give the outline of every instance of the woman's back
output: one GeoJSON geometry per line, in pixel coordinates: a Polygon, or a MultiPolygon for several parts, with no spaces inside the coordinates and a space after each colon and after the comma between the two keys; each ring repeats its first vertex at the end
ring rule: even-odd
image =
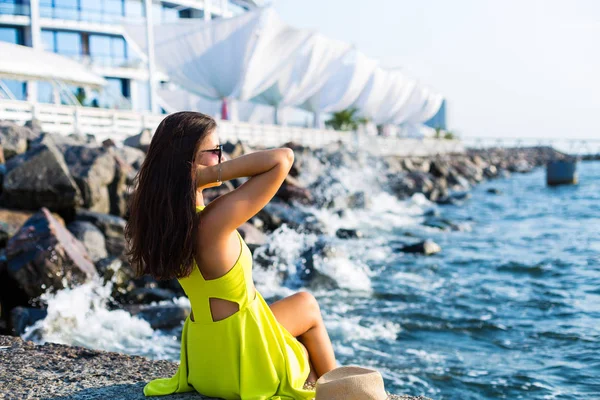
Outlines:
{"type": "MultiPolygon", "coordinates": [[[[224,276],[206,281],[196,264],[189,276],[178,279],[191,303],[194,319],[187,318],[183,327],[179,369],[176,375],[169,379],[159,379],[149,382],[144,389],[145,395],[160,395],[195,390],[207,396],[229,399],[313,399],[315,391],[302,389],[310,371],[310,367],[301,344],[278,323],[262,296],[254,288],[252,277],[252,254],[238,231],[241,248],[241,253],[232,268],[224,276]],[[238,304],[239,310],[226,318],[214,321],[211,312],[211,298],[238,304]]],[[[199,206],[199,212],[205,207],[199,206]]]]}

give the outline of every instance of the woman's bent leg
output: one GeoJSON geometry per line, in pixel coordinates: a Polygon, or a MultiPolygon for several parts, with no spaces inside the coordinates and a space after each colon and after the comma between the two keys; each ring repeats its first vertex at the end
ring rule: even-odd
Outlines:
{"type": "Polygon", "coordinates": [[[309,358],[313,365],[317,378],[336,367],[335,357],[331,341],[327,332],[323,321],[318,303],[312,294],[305,292],[298,292],[298,293],[273,303],[270,307],[278,321],[282,325],[305,346],[309,354],[309,358]]]}

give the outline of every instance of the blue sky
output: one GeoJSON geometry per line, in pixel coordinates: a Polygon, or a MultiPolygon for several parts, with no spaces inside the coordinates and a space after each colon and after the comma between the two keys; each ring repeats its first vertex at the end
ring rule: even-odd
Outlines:
{"type": "Polygon", "coordinates": [[[285,22],[296,27],[317,30],[330,37],[352,43],[367,55],[376,59],[385,67],[399,68],[411,76],[443,93],[447,98],[449,127],[465,137],[600,138],[600,0],[363,0],[276,0],[273,4],[285,22]]]}

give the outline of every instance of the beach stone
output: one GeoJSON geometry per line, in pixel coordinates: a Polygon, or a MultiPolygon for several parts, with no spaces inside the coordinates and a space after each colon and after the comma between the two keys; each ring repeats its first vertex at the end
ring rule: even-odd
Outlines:
{"type": "Polygon", "coordinates": [[[96,262],[108,256],[106,245],[103,233],[95,225],[90,222],[82,221],[74,221],[67,225],[67,229],[84,245],[88,254],[93,262],[96,262]]]}
{"type": "MultiPolygon", "coordinates": [[[[46,398],[80,400],[101,399],[144,400],[143,388],[147,382],[153,379],[173,376],[178,368],[178,363],[164,360],[157,361],[141,356],[132,356],[118,353],[87,349],[82,347],[48,343],[41,345],[12,336],[0,336],[0,397],[5,396],[9,398],[46,398]]],[[[174,395],[161,396],[161,400],[215,400],[194,392],[174,395]]],[[[423,397],[394,396],[389,400],[429,400],[423,397]]],[[[314,385],[308,383],[304,387],[314,389],[314,385]]]]}
{"type": "Polygon", "coordinates": [[[370,208],[371,204],[370,197],[363,191],[355,192],[351,194],[348,198],[348,206],[353,209],[365,209],[370,208]]]}
{"type": "Polygon", "coordinates": [[[36,322],[43,319],[47,316],[47,311],[43,309],[32,308],[28,307],[19,307],[12,308],[11,313],[11,333],[16,336],[19,336],[25,333],[25,328],[32,325],[36,322]]]}
{"type": "Polygon", "coordinates": [[[68,146],[64,153],[65,160],[71,173],[79,187],[82,194],[83,202],[83,207],[87,208],[92,211],[107,213],[110,211],[110,202],[108,186],[114,179],[115,175],[115,159],[107,150],[102,147],[80,146],[68,146]]]}
{"type": "Polygon", "coordinates": [[[248,222],[246,222],[239,227],[238,230],[246,243],[251,249],[262,246],[266,243],[266,235],[260,230],[252,224],[248,222]]]}
{"type": "Polygon", "coordinates": [[[295,178],[289,175],[288,175],[276,193],[276,196],[280,199],[287,202],[297,201],[303,204],[310,204],[313,199],[311,194],[309,190],[301,185],[299,181],[295,178]]]}
{"type": "Polygon", "coordinates": [[[4,154],[7,160],[17,155],[25,153],[27,151],[28,143],[40,135],[27,126],[21,126],[12,122],[6,121],[0,121],[0,144],[3,148],[4,154]]]}
{"type": "Polygon", "coordinates": [[[69,285],[81,283],[98,274],[83,244],[78,240],[52,216],[48,209],[42,208],[39,212],[30,217],[17,233],[8,241],[6,249],[7,270],[8,274],[17,284],[21,291],[31,298],[37,297],[47,289],[63,289],[65,284],[69,285]]]}
{"type": "Polygon", "coordinates": [[[363,236],[362,233],[354,229],[339,228],[336,232],[336,236],[339,238],[344,239],[350,239],[359,238],[363,236]]]}
{"type": "Polygon", "coordinates": [[[415,244],[404,246],[399,250],[406,253],[417,253],[427,255],[432,255],[437,253],[441,251],[441,247],[436,243],[429,239],[419,242],[415,244]]]}
{"type": "Polygon", "coordinates": [[[127,146],[133,147],[141,150],[145,153],[147,152],[151,142],[152,137],[152,133],[150,129],[143,129],[139,134],[126,138],[123,143],[127,146]]]}
{"type": "Polygon", "coordinates": [[[177,297],[175,293],[170,290],[163,288],[147,288],[143,287],[134,289],[128,293],[126,297],[128,302],[134,304],[147,304],[156,301],[156,302],[168,300],[171,300],[175,297],[177,297]]]}
{"type": "Polygon", "coordinates": [[[97,227],[103,234],[105,238],[107,251],[109,255],[120,257],[125,260],[126,241],[124,235],[124,233],[126,222],[123,218],[117,216],[90,211],[89,210],[79,209],[76,213],[75,220],[80,221],[86,221],[91,223],[97,227]]]}
{"type": "Polygon", "coordinates": [[[435,228],[442,230],[446,230],[459,231],[460,227],[451,221],[447,219],[436,216],[431,216],[426,218],[422,225],[435,228]]]}
{"type": "Polygon", "coordinates": [[[272,231],[278,228],[280,225],[285,224],[294,229],[303,229],[310,232],[317,233],[324,233],[324,228],[314,215],[303,211],[296,207],[292,207],[282,202],[276,201],[270,201],[257,215],[265,224],[266,229],[272,231]]]}
{"type": "Polygon", "coordinates": [[[82,204],[81,192],[71,175],[63,157],[51,138],[47,137],[26,153],[11,158],[6,165],[6,171],[3,181],[3,188],[1,201],[4,206],[21,209],[37,210],[42,207],[59,212],[67,210],[72,210],[82,204]]]}
{"type": "Polygon", "coordinates": [[[125,306],[125,309],[131,314],[148,322],[153,329],[170,329],[181,325],[191,312],[189,308],[181,306],[177,304],[161,304],[159,305],[133,305],[125,306]]]}
{"type": "Polygon", "coordinates": [[[141,150],[137,148],[129,146],[123,146],[121,147],[112,147],[112,151],[117,155],[122,158],[125,162],[136,170],[139,170],[145,158],[145,153],[141,150]]]}
{"type": "Polygon", "coordinates": [[[128,212],[128,203],[133,187],[134,179],[137,171],[122,158],[118,154],[114,154],[114,178],[108,186],[108,190],[110,202],[110,214],[125,218],[128,212]]]}
{"type": "Polygon", "coordinates": [[[467,200],[471,198],[470,192],[466,191],[456,192],[451,193],[446,196],[441,198],[436,201],[437,204],[446,205],[461,205],[467,200]]]}
{"type": "Polygon", "coordinates": [[[112,295],[117,301],[121,302],[125,301],[126,294],[136,288],[135,273],[130,265],[117,257],[109,256],[96,262],[95,265],[98,272],[103,279],[104,283],[111,282],[112,284],[112,295]]]}

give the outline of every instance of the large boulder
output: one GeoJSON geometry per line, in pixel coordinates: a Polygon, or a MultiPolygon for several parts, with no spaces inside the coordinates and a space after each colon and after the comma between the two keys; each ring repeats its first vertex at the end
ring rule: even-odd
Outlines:
{"type": "Polygon", "coordinates": [[[9,159],[17,155],[25,153],[27,151],[28,143],[38,137],[39,133],[27,126],[21,126],[8,121],[0,121],[0,145],[2,145],[6,159],[9,159]]]}
{"type": "Polygon", "coordinates": [[[28,151],[29,152],[11,158],[6,165],[6,170],[3,180],[3,188],[1,201],[4,206],[21,209],[37,210],[42,207],[46,207],[51,210],[56,211],[72,210],[82,204],[81,192],[71,175],[62,155],[50,137],[46,137],[28,151]]]}
{"type": "Polygon", "coordinates": [[[139,134],[129,137],[123,141],[126,146],[134,147],[143,151],[143,152],[147,152],[152,138],[152,133],[150,129],[143,129],[139,134]]]}
{"type": "Polygon", "coordinates": [[[52,216],[48,209],[42,208],[39,212],[33,215],[9,241],[6,248],[7,273],[23,292],[31,298],[35,298],[49,288],[56,289],[62,289],[65,285],[78,284],[98,274],[83,244],[78,240],[52,216]]]}
{"type": "Polygon", "coordinates": [[[84,221],[73,221],[67,225],[67,229],[84,245],[92,261],[96,262],[108,256],[104,235],[95,225],[90,222],[84,221]]]}
{"type": "Polygon", "coordinates": [[[124,233],[126,222],[123,218],[117,216],[99,213],[87,210],[81,209],[76,212],[75,220],[80,221],[86,221],[91,223],[97,227],[103,234],[105,238],[107,251],[109,255],[118,257],[125,260],[126,241],[124,235],[124,233]]]}
{"type": "Polygon", "coordinates": [[[279,189],[276,194],[277,197],[287,202],[297,201],[303,204],[309,204],[312,202],[313,198],[310,191],[306,188],[295,178],[289,175],[288,175],[279,189]]]}
{"type": "Polygon", "coordinates": [[[108,190],[110,201],[110,214],[122,217],[125,217],[128,211],[128,202],[132,186],[128,186],[133,183],[136,171],[123,159],[118,155],[114,153],[114,178],[108,186],[108,190]]]}
{"type": "Polygon", "coordinates": [[[104,213],[109,213],[111,208],[108,186],[115,179],[115,158],[109,151],[102,147],[82,146],[68,146],[64,153],[64,157],[70,172],[78,186],[81,192],[83,201],[83,207],[93,211],[104,213]]]}

